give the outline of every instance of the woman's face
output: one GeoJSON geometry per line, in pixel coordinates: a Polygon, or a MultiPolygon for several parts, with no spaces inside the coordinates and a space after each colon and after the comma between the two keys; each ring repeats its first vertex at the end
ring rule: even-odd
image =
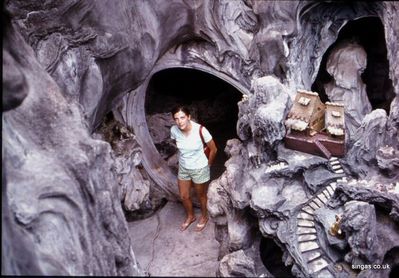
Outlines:
{"type": "Polygon", "coordinates": [[[174,114],[174,120],[177,125],[178,126],[180,130],[186,130],[189,125],[191,117],[192,116],[188,116],[182,111],[180,111],[174,114]]]}

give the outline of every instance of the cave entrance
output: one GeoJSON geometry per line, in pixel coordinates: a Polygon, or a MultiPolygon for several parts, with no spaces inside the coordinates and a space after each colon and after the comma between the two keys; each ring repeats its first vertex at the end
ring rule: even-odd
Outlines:
{"type": "Polygon", "coordinates": [[[214,139],[218,149],[218,152],[214,164],[211,170],[211,179],[217,179],[225,170],[224,164],[227,159],[224,149],[226,145],[227,140],[237,137],[236,132],[236,126],[238,118],[238,108],[237,104],[242,98],[242,93],[225,81],[211,74],[200,70],[185,68],[169,68],[156,72],[151,78],[147,87],[145,101],[145,111],[147,124],[151,137],[156,148],[161,156],[167,163],[175,175],[177,175],[177,162],[173,155],[177,150],[171,143],[169,129],[174,123],[170,113],[171,109],[178,104],[186,106],[190,109],[193,120],[207,127],[214,139]]]}
{"type": "Polygon", "coordinates": [[[314,91],[318,92],[322,101],[328,101],[324,86],[333,79],[326,70],[326,65],[329,55],[336,45],[344,41],[350,40],[358,42],[364,49],[367,54],[367,66],[361,76],[362,80],[366,85],[367,95],[372,106],[372,109],[383,108],[389,115],[390,104],[395,95],[394,92],[392,82],[389,78],[389,61],[387,58],[387,49],[386,45],[383,25],[379,17],[366,17],[349,21],[340,31],[336,41],[328,48],[322,59],[317,77],[311,88],[314,91]]]}
{"type": "Polygon", "coordinates": [[[269,238],[262,237],[260,244],[260,254],[262,262],[268,271],[276,277],[294,277],[291,272],[291,269],[283,263],[283,252],[279,246],[275,243],[273,239],[269,238]]]}

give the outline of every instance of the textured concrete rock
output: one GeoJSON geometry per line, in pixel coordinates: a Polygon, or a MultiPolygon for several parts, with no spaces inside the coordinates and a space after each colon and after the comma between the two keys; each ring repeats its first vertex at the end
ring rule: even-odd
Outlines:
{"type": "Polygon", "coordinates": [[[398,179],[399,177],[399,150],[395,149],[391,146],[383,146],[378,149],[376,153],[377,164],[379,168],[387,174],[387,176],[392,177],[398,179]]]}
{"type": "Polygon", "coordinates": [[[287,175],[292,175],[297,172],[309,168],[315,168],[321,165],[325,165],[326,159],[322,157],[309,154],[297,151],[292,150],[285,148],[283,144],[278,145],[278,153],[277,157],[278,161],[284,161],[288,164],[287,167],[287,175]]]}
{"type": "MultiPolygon", "coordinates": [[[[334,262],[336,262],[342,259],[342,254],[345,249],[346,251],[348,247],[348,243],[346,239],[339,236],[338,237],[330,234],[330,229],[336,221],[336,215],[341,216],[342,218],[343,209],[340,207],[339,209],[333,210],[324,207],[316,210],[314,215],[315,219],[320,226],[322,231],[318,236],[320,244],[323,246],[323,249],[334,262]]],[[[342,226],[340,226],[341,230],[342,232],[342,226]]]]}
{"type": "Polygon", "coordinates": [[[101,139],[111,144],[114,156],[114,164],[111,170],[115,173],[120,189],[120,199],[123,205],[122,207],[129,217],[131,219],[135,217],[141,217],[153,213],[162,203],[162,199],[165,197],[160,190],[157,190],[152,181],[143,170],[142,151],[133,133],[118,121],[113,118],[112,115],[108,115],[96,132],[92,135],[97,139],[101,139]]]}
{"type": "Polygon", "coordinates": [[[396,222],[399,222],[399,198],[398,194],[390,194],[392,193],[378,191],[373,188],[368,188],[360,183],[358,183],[351,186],[338,185],[336,189],[336,198],[332,199],[330,203],[332,207],[336,207],[341,206],[347,202],[351,200],[363,201],[369,203],[377,205],[381,207],[388,212],[390,217],[396,222]]]}
{"type": "Polygon", "coordinates": [[[361,79],[361,75],[366,68],[367,62],[367,54],[365,51],[359,44],[350,42],[344,42],[334,48],[328,58],[326,68],[327,72],[332,76],[333,80],[325,85],[325,91],[330,101],[337,103],[343,104],[345,108],[345,118],[346,138],[351,138],[360,125],[366,114],[370,113],[372,108],[366,93],[366,86],[361,79]]]}
{"type": "Polygon", "coordinates": [[[248,205],[249,199],[244,192],[246,192],[247,186],[244,183],[244,174],[243,169],[245,169],[244,165],[248,163],[248,160],[243,159],[243,156],[246,157],[245,150],[241,142],[237,139],[233,139],[228,141],[226,146],[225,151],[231,157],[225,164],[226,170],[218,180],[223,188],[229,193],[231,200],[233,206],[239,208],[243,208],[248,205]]]}
{"type": "Polygon", "coordinates": [[[82,121],[82,117],[76,104],[68,103],[58,86],[37,62],[32,50],[17,31],[11,28],[6,39],[10,45],[19,45],[13,51],[13,56],[20,61],[14,65],[24,76],[29,92],[21,105],[3,114],[3,148],[4,154],[3,169],[7,175],[3,184],[7,189],[6,195],[8,199],[9,210],[11,220],[9,228],[24,234],[23,239],[18,238],[16,234],[8,234],[8,238],[2,238],[2,242],[7,242],[8,248],[3,256],[9,263],[2,264],[2,274],[14,274],[75,275],[94,274],[113,275],[137,275],[141,273],[133,254],[123,213],[119,204],[118,189],[114,174],[110,171],[112,164],[110,146],[102,141],[92,139],[82,121]],[[20,252],[27,248],[32,250],[19,259],[20,252]],[[20,265],[25,259],[26,265],[20,265]]]}
{"type": "MultiPolygon", "coordinates": [[[[229,238],[229,229],[234,240],[221,246],[225,256],[231,247],[249,246],[251,242],[247,215],[253,200],[256,205],[260,229],[264,235],[273,235],[289,256],[295,275],[309,276],[293,239],[287,235],[292,229],[290,220],[303,205],[324,177],[326,159],[285,149],[281,141],[284,135],[282,120],[297,89],[310,89],[322,65],[323,57],[347,24],[360,18],[377,17],[382,23],[389,64],[387,72],[392,82],[392,90],[380,89],[379,96],[394,95],[390,107],[368,113],[358,128],[352,131],[347,154],[341,161],[352,178],[394,182],[396,166],[388,167],[379,151],[386,146],[398,149],[399,96],[398,17],[399,5],[393,2],[376,2],[226,1],[107,1],[11,1],[5,2],[16,28],[22,33],[24,39],[14,37],[3,45],[3,110],[4,172],[3,191],[7,198],[2,220],[11,225],[4,235],[11,237],[5,250],[7,273],[19,274],[31,269],[31,273],[77,275],[139,275],[126,233],[126,225],[119,203],[123,199],[126,210],[144,210],[153,190],[171,200],[177,199],[176,175],[156,149],[149,131],[144,107],[149,80],[157,71],[173,67],[198,69],[210,73],[235,86],[244,95],[239,107],[238,138],[228,144],[231,157],[222,176],[211,184],[209,191],[209,211],[216,219],[219,240],[229,238]],[[135,142],[122,139],[111,149],[108,144],[92,138],[89,133],[98,128],[106,114],[112,110],[121,122],[132,130],[139,148],[135,149],[135,142]],[[17,263],[13,249],[32,250],[17,263]],[[131,153],[114,151],[119,147],[137,150],[131,153]],[[57,244],[51,244],[62,230],[64,234],[57,244]],[[272,192],[275,199],[271,200],[264,192],[272,192]],[[22,267],[23,262],[32,263],[26,268],[22,267]],[[19,240],[26,231],[30,235],[19,240]],[[241,234],[245,240],[236,240],[241,234]],[[250,195],[258,190],[259,196],[250,195]]],[[[390,213],[385,216],[398,222],[397,195],[349,184],[345,188],[339,182],[336,207],[354,199],[383,207],[390,213]]],[[[358,59],[361,63],[346,64],[346,69],[354,69],[350,75],[337,72],[343,63],[333,55],[328,70],[334,75],[334,87],[365,95],[358,75],[364,66],[364,59],[358,59]]],[[[310,267],[316,273],[326,275],[325,258],[310,267]]],[[[252,267],[234,268],[238,273],[253,274],[252,267]]],[[[394,262],[395,251],[382,250],[390,262],[394,262]]],[[[376,220],[377,225],[393,231],[376,220]]],[[[349,49],[340,47],[341,54],[349,49]]],[[[363,52],[356,47],[356,54],[363,52]]]]}
{"type": "MultiPolygon", "coordinates": [[[[18,225],[12,212],[9,205],[9,201],[7,193],[7,173],[5,165],[4,149],[3,148],[2,170],[3,170],[2,179],[2,250],[2,263],[1,270],[3,274],[23,275],[27,273],[34,275],[43,275],[43,272],[39,265],[38,257],[34,251],[34,245],[32,241],[26,237],[26,233],[24,229],[18,225]]],[[[28,84],[24,72],[20,69],[21,65],[17,61],[19,58],[19,54],[14,52],[12,45],[15,36],[14,31],[11,25],[9,13],[3,9],[3,96],[2,113],[15,108],[21,104],[28,94],[28,84]]]]}
{"type": "Polygon", "coordinates": [[[220,261],[220,265],[218,273],[218,276],[223,277],[251,277],[255,276],[255,264],[252,258],[246,256],[243,250],[239,250],[234,252],[227,255],[220,261]]]}
{"type": "MultiPolygon", "coordinates": [[[[263,186],[254,187],[251,193],[252,199],[251,197],[250,205],[258,217],[262,219],[266,217],[272,217],[272,221],[276,220],[276,218],[280,220],[286,219],[289,217],[299,204],[305,203],[308,199],[306,192],[302,184],[295,182],[286,183],[285,179],[279,178],[272,178],[266,181],[263,186]]],[[[263,220],[267,222],[267,219],[263,220]]]]}
{"type": "MultiPolygon", "coordinates": [[[[3,79],[3,83],[2,87],[3,91],[3,102],[2,111],[6,111],[14,108],[21,104],[27,95],[29,90],[25,75],[20,69],[21,65],[17,62],[18,58],[18,54],[13,51],[13,46],[11,45],[9,40],[5,39],[3,46],[3,69],[4,69],[2,77],[3,79]]],[[[8,28],[3,31],[9,33],[13,31],[8,28]]]]}
{"type": "Polygon", "coordinates": [[[252,192],[251,207],[256,211],[260,211],[261,214],[259,216],[266,214],[270,214],[278,210],[278,209],[286,200],[281,196],[279,196],[279,190],[282,185],[280,180],[280,183],[276,182],[270,183],[266,185],[255,188],[252,192]],[[273,196],[273,198],[269,198],[269,196],[273,196]]]}
{"type": "Polygon", "coordinates": [[[394,265],[397,263],[396,252],[399,233],[397,225],[398,219],[398,210],[397,206],[399,202],[397,194],[389,194],[366,188],[358,185],[357,187],[338,186],[336,198],[332,204],[344,207],[342,228],[345,234],[351,249],[344,259],[351,260],[355,265],[362,263],[371,266],[363,270],[359,275],[362,277],[384,277],[390,273],[393,269],[388,268],[386,264],[394,265]],[[374,269],[376,264],[384,265],[384,268],[377,272],[374,269]],[[369,245],[373,245],[372,249],[369,245]]]}
{"type": "Polygon", "coordinates": [[[303,175],[304,176],[304,180],[306,184],[312,193],[316,192],[321,188],[340,177],[342,175],[334,173],[329,170],[327,170],[324,166],[320,166],[310,169],[306,170],[303,175]]]}
{"type": "Polygon", "coordinates": [[[249,218],[246,211],[238,210],[234,209],[231,213],[229,213],[227,218],[228,220],[227,226],[229,239],[229,250],[231,251],[248,248],[252,244],[254,240],[254,232],[255,232],[254,228],[253,219],[249,218]]]}
{"type": "Polygon", "coordinates": [[[372,112],[366,116],[362,122],[361,126],[356,131],[353,137],[354,144],[347,154],[347,164],[351,165],[351,168],[354,168],[354,171],[363,175],[367,175],[367,166],[370,164],[371,160],[375,160],[377,150],[381,147],[385,146],[387,142],[385,137],[386,137],[384,130],[386,129],[387,125],[387,116],[385,111],[381,109],[377,109],[372,112]]]}
{"type": "Polygon", "coordinates": [[[378,264],[382,262],[382,258],[378,256],[379,250],[379,246],[377,237],[375,208],[367,203],[355,201],[346,202],[342,222],[341,227],[347,238],[351,251],[345,255],[345,260],[351,264],[365,264],[374,263],[378,264]]]}
{"type": "Polygon", "coordinates": [[[282,139],[285,134],[285,128],[283,121],[291,104],[287,88],[284,87],[279,80],[272,76],[265,76],[254,81],[252,87],[253,94],[243,99],[244,102],[248,101],[248,105],[241,104],[240,108],[240,118],[237,124],[242,131],[239,130],[239,137],[244,140],[247,139],[245,135],[245,130],[250,129],[253,138],[261,145],[265,143],[272,145],[277,141],[282,139]],[[263,130],[263,128],[268,128],[267,130],[263,130]]]}
{"type": "Polygon", "coordinates": [[[209,187],[208,194],[208,206],[209,212],[216,224],[215,231],[217,238],[221,245],[221,250],[218,257],[224,256],[226,252],[249,247],[253,243],[254,226],[251,221],[247,216],[245,212],[238,208],[247,202],[239,199],[235,200],[234,196],[241,198],[242,194],[241,192],[245,189],[237,178],[243,174],[236,171],[240,169],[239,165],[243,162],[240,156],[243,150],[242,144],[236,139],[228,141],[225,151],[231,157],[226,163],[226,170],[219,179],[212,181],[209,187]],[[231,195],[225,194],[229,191],[231,195]]]}

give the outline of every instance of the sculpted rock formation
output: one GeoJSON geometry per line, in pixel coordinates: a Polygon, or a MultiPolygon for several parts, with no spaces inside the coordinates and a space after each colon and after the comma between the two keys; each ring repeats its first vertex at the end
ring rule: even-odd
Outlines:
{"type": "Polygon", "coordinates": [[[91,139],[76,103],[68,102],[55,82],[38,62],[33,52],[16,29],[8,24],[5,39],[7,46],[3,51],[8,57],[3,66],[6,73],[5,80],[5,110],[3,116],[3,201],[3,205],[2,274],[73,275],[139,275],[141,271],[135,259],[122,209],[119,203],[119,189],[116,185],[114,175],[110,170],[113,163],[110,146],[103,141],[91,139]],[[16,80],[20,80],[19,86],[11,87],[7,84],[16,80]],[[19,79],[9,73],[20,74],[19,79]]]}
{"type": "MultiPolygon", "coordinates": [[[[173,68],[189,69],[206,72],[233,86],[243,97],[238,103],[237,137],[223,143],[228,157],[223,174],[210,183],[208,209],[215,224],[215,233],[220,245],[220,267],[218,274],[222,276],[279,275],[274,265],[260,266],[259,253],[254,251],[263,237],[272,240],[281,251],[281,263],[289,267],[293,276],[340,276],[383,277],[389,274],[389,270],[379,272],[355,268],[351,264],[379,262],[397,267],[398,206],[399,92],[399,66],[398,47],[399,5],[394,2],[247,1],[209,0],[136,1],[72,0],[68,1],[7,1],[3,4],[10,17],[4,26],[3,63],[3,93],[2,274],[85,275],[144,275],[136,261],[130,242],[125,215],[145,217],[161,206],[162,202],[179,199],[171,145],[167,140],[169,120],[152,120],[145,109],[150,82],[158,72],[173,68]],[[321,69],[330,74],[320,83],[330,101],[343,101],[349,117],[346,133],[350,134],[344,157],[327,159],[285,148],[283,140],[286,131],[283,123],[297,89],[311,90],[321,69]],[[335,45],[334,50],[327,51],[337,40],[342,29],[361,19],[379,20],[388,63],[372,62],[377,52],[370,52],[364,43],[335,45]],[[335,215],[342,215],[343,240],[327,234],[335,215]],[[374,83],[364,73],[374,65],[378,68],[374,83]],[[383,235],[376,251],[367,239],[383,235]],[[359,212],[364,207],[372,222],[363,223],[365,219],[359,212]],[[349,95],[362,97],[347,99],[349,95]]],[[[229,115],[223,105],[202,100],[201,106],[213,111],[207,116],[229,115]]],[[[360,34],[354,29],[348,36],[354,39],[360,34]]],[[[188,92],[178,97],[191,99],[188,92]]]]}
{"type": "Polygon", "coordinates": [[[366,91],[366,86],[361,79],[361,75],[366,67],[367,59],[367,55],[363,48],[356,43],[344,43],[339,46],[330,54],[326,67],[328,73],[333,77],[334,81],[331,82],[325,85],[325,91],[330,101],[345,105],[345,123],[348,131],[348,135],[350,139],[353,134],[359,127],[365,115],[371,112],[371,105],[368,99],[366,91]]]}
{"type": "Polygon", "coordinates": [[[254,163],[258,165],[262,161],[266,162],[270,160],[270,157],[262,157],[262,154],[269,153],[263,149],[267,147],[269,151],[275,146],[275,143],[281,141],[285,134],[284,120],[291,105],[291,100],[287,88],[282,84],[274,76],[266,76],[255,80],[252,89],[254,93],[249,96],[245,95],[242,101],[238,103],[239,109],[239,118],[237,124],[239,138],[244,141],[249,141],[248,146],[248,150],[250,158],[257,157],[254,163]]]}

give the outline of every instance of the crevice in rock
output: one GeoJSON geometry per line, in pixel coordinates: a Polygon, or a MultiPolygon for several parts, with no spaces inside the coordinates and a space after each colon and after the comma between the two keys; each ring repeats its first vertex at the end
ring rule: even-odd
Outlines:
{"type": "Polygon", "coordinates": [[[260,243],[260,253],[261,259],[264,265],[267,269],[271,273],[276,277],[293,277],[290,268],[284,265],[283,260],[283,252],[279,246],[272,239],[263,237],[260,243]]]}
{"type": "Polygon", "coordinates": [[[150,269],[152,264],[154,260],[155,252],[155,242],[156,240],[159,236],[161,228],[161,220],[159,214],[156,214],[157,224],[156,232],[153,239],[152,238],[151,251],[151,257],[150,261],[146,267],[146,272],[149,273],[150,273],[150,269]]]}
{"type": "Polygon", "coordinates": [[[383,108],[389,114],[391,102],[395,96],[392,82],[389,78],[389,61],[387,57],[387,50],[383,25],[379,17],[364,17],[359,19],[350,21],[342,27],[336,40],[327,50],[324,55],[320,65],[318,74],[311,88],[314,91],[319,93],[322,102],[329,101],[324,86],[332,80],[331,75],[326,71],[326,66],[328,58],[335,47],[345,41],[357,42],[361,46],[362,46],[367,54],[367,66],[361,76],[362,80],[366,85],[367,95],[373,109],[383,108]]]}
{"type": "Polygon", "coordinates": [[[141,154],[142,151],[136,140],[136,136],[132,132],[131,128],[117,120],[112,110],[104,118],[100,126],[95,132],[94,136],[107,142],[111,145],[115,160],[115,164],[112,170],[115,174],[119,184],[120,198],[125,217],[127,221],[132,221],[149,217],[164,206],[167,202],[163,193],[156,187],[146,171],[143,168],[141,154]]]}

